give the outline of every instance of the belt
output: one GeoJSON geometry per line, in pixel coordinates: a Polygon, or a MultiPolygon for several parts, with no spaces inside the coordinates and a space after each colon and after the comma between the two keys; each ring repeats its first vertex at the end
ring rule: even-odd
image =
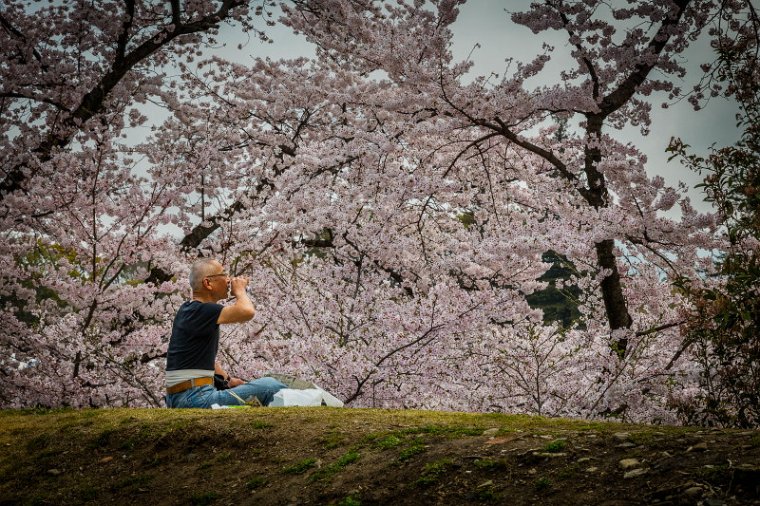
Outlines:
{"type": "Polygon", "coordinates": [[[166,389],[168,394],[174,394],[182,392],[191,388],[207,385],[211,385],[214,381],[212,377],[202,377],[200,378],[196,378],[184,381],[171,386],[166,389]]]}

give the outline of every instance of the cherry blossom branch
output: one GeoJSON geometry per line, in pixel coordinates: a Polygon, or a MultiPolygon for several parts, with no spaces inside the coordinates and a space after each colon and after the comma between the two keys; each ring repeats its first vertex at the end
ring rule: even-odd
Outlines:
{"type": "MultiPolygon", "coordinates": [[[[633,72],[612,92],[603,98],[599,105],[601,117],[606,117],[620,108],[635,94],[639,86],[643,84],[649,74],[657,64],[653,57],[651,63],[637,63],[633,72]]],[[[675,13],[669,12],[657,31],[652,37],[647,45],[647,49],[652,56],[656,56],[660,54],[671,37],[674,29],[678,24],[686,8],[692,0],[672,0],[677,8],[675,13]]]]}
{"type": "Polygon", "coordinates": [[[492,132],[470,142],[461,150],[459,152],[450,163],[449,165],[441,177],[445,179],[449,174],[461,157],[468,151],[472,148],[475,147],[479,149],[481,143],[486,141],[500,134],[497,132],[492,132]]]}
{"type": "MultiPolygon", "coordinates": [[[[22,32],[15,27],[0,13],[0,23],[7,31],[26,42],[27,38],[22,32]]],[[[36,60],[40,63],[43,70],[47,70],[48,66],[44,64],[42,60],[42,56],[36,48],[32,48],[32,53],[36,60]]],[[[25,63],[27,61],[21,53],[20,56],[25,63]]]]}
{"type": "MultiPolygon", "coordinates": [[[[599,97],[600,87],[600,83],[599,78],[593,65],[589,58],[586,56],[582,56],[581,59],[584,63],[591,79],[593,86],[592,96],[595,100],[599,97]]],[[[569,28],[570,21],[564,11],[558,8],[559,15],[567,32],[571,40],[577,37],[576,36],[573,30],[569,28]]],[[[574,44],[579,53],[582,54],[585,52],[579,42],[574,44]]],[[[545,0],[548,6],[554,7],[550,0],[545,0]]],[[[558,4],[562,5],[561,0],[558,4]]]]}
{"type": "Polygon", "coordinates": [[[132,26],[135,12],[135,4],[134,0],[124,0],[125,10],[125,20],[122,24],[122,29],[119,34],[117,41],[116,56],[117,60],[126,58],[126,49],[129,39],[129,32],[132,26]]]}
{"type": "Polygon", "coordinates": [[[35,96],[31,94],[26,94],[19,92],[13,92],[9,91],[7,92],[0,92],[0,97],[5,98],[17,98],[35,101],[45,103],[53,106],[63,111],[71,112],[69,108],[68,108],[63,104],[50,98],[45,97],[41,97],[35,96]]]}
{"type": "Polygon", "coordinates": [[[685,324],[687,320],[681,320],[679,321],[673,322],[665,324],[645,330],[636,332],[635,335],[638,337],[649,335],[655,333],[685,324]]]}
{"type": "Polygon", "coordinates": [[[567,180],[575,182],[578,178],[567,167],[552,151],[548,151],[526,140],[521,138],[511,130],[509,126],[498,116],[494,117],[495,124],[489,121],[472,116],[469,112],[458,106],[448,97],[443,80],[443,73],[441,70],[440,75],[439,86],[441,90],[443,99],[448,105],[468,119],[473,124],[486,127],[500,134],[515,144],[543,158],[553,165],[567,180]]]}
{"type": "MultiPolygon", "coordinates": [[[[46,140],[33,150],[41,164],[52,159],[54,149],[67,146],[84,124],[97,114],[103,111],[106,99],[114,88],[118,85],[127,73],[140,63],[177,38],[182,36],[205,31],[218,25],[220,21],[227,18],[232,10],[247,3],[250,0],[224,0],[217,11],[196,21],[185,24],[178,23],[168,30],[163,30],[141,44],[127,54],[118,54],[107,73],[82,98],[78,106],[64,119],[62,127],[59,131],[51,131],[46,140]]],[[[0,203],[11,193],[23,189],[23,184],[30,176],[25,173],[24,165],[18,164],[9,169],[5,178],[0,184],[0,203]]],[[[131,22],[125,22],[122,30],[128,30],[131,22]]],[[[127,35],[122,31],[118,43],[127,35]]]]}
{"type": "Polygon", "coordinates": [[[549,151],[524,139],[521,139],[518,135],[511,131],[510,127],[499,117],[494,118],[498,126],[485,121],[478,121],[480,125],[488,127],[499,132],[506,138],[516,145],[526,150],[539,156],[547,161],[559,171],[568,181],[577,182],[577,176],[570,171],[564,162],[563,162],[555,155],[553,151],[549,151]]]}

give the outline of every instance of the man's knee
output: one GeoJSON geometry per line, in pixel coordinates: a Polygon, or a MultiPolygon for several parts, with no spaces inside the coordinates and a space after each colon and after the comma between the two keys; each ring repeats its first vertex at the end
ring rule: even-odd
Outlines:
{"type": "Polygon", "coordinates": [[[266,406],[272,402],[274,395],[282,389],[288,387],[276,379],[269,377],[263,377],[249,382],[248,385],[253,388],[255,396],[261,404],[261,405],[266,406]]]}
{"type": "Polygon", "coordinates": [[[287,388],[287,386],[281,382],[273,378],[269,377],[263,377],[255,380],[250,381],[249,383],[256,386],[258,388],[265,389],[273,394],[284,388],[287,388]]]}

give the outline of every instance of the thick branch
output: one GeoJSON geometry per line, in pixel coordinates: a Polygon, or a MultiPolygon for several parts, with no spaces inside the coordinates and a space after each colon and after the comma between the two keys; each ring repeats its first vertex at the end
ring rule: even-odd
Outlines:
{"type": "Polygon", "coordinates": [[[134,11],[135,7],[134,0],[125,0],[125,9],[126,19],[122,25],[122,29],[117,41],[116,59],[119,60],[124,58],[126,53],[126,47],[129,40],[129,34],[134,16],[134,11]]]}
{"type": "Polygon", "coordinates": [[[635,336],[639,337],[644,336],[655,333],[675,327],[682,325],[687,322],[685,320],[681,320],[679,321],[673,322],[665,324],[642,331],[636,332],[635,336]]]}
{"type": "MultiPolygon", "coordinates": [[[[176,24],[171,31],[162,31],[140,45],[127,54],[117,56],[111,68],[91,90],[84,95],[80,103],[63,122],[62,129],[49,134],[48,139],[33,151],[42,164],[51,159],[55,149],[64,147],[69,144],[80,127],[95,115],[103,111],[106,98],[130,70],[178,37],[189,34],[202,32],[214,27],[229,15],[230,10],[246,3],[249,0],[224,0],[218,11],[194,22],[186,24],[176,24]]],[[[0,202],[9,194],[22,189],[24,183],[30,175],[25,173],[24,165],[20,164],[8,170],[8,175],[0,184],[0,202]]],[[[126,35],[122,33],[119,40],[119,44],[126,35]]],[[[131,22],[125,23],[125,27],[131,22]]]]}
{"type": "MultiPolygon", "coordinates": [[[[656,65],[656,60],[649,63],[639,63],[635,66],[635,70],[611,93],[604,97],[600,105],[601,115],[605,117],[623,106],[636,92],[638,87],[645,81],[649,74],[656,65]]],[[[677,11],[666,18],[648,44],[647,51],[653,55],[659,55],[662,51],[670,38],[671,29],[679,23],[684,12],[691,0],[675,0],[677,11]]]]}
{"type": "Polygon", "coordinates": [[[483,126],[487,126],[501,133],[502,135],[513,143],[532,153],[536,154],[550,163],[569,181],[576,181],[577,177],[569,170],[565,163],[560,160],[553,152],[544,149],[519,137],[518,135],[511,131],[508,125],[498,117],[494,119],[498,123],[498,127],[484,123],[483,126]]]}

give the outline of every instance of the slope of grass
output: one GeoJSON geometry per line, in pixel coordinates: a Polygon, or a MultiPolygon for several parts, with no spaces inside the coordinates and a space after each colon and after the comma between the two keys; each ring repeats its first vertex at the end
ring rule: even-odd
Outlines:
{"type": "Polygon", "coordinates": [[[0,421],[0,504],[351,504],[597,504],[613,498],[622,504],[695,504],[709,500],[716,504],[760,504],[760,432],[642,426],[509,415],[331,408],[254,408],[246,410],[191,410],[137,409],[1,411],[0,421]]]}

